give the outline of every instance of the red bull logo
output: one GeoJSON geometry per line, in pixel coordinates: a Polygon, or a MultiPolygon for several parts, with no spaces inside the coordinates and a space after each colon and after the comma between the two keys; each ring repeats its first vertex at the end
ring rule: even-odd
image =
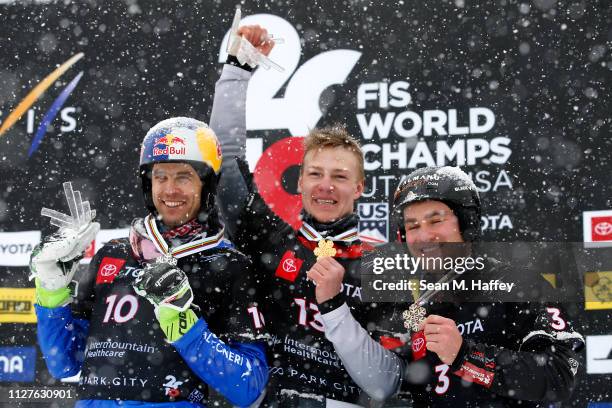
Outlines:
{"type": "Polygon", "coordinates": [[[181,155],[185,155],[186,151],[185,142],[182,138],[169,134],[155,140],[153,151],[153,156],[181,155]]]}

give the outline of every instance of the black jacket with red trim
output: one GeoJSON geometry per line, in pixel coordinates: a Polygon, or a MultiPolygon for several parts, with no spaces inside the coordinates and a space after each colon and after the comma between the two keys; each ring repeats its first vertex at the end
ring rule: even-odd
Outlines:
{"type": "Polygon", "coordinates": [[[360,265],[362,252],[372,248],[358,240],[351,243],[333,243],[338,253],[333,257],[346,269],[341,294],[335,297],[333,302],[326,302],[322,305],[317,305],[314,284],[306,278],[306,272],[317,262],[313,251],[318,243],[309,240],[273,213],[257,192],[249,194],[249,199],[240,216],[234,241],[239,248],[251,257],[261,292],[258,297],[266,299],[261,307],[267,331],[273,337],[269,351],[270,383],[268,389],[268,402],[274,400],[281,401],[290,397],[306,398],[324,403],[324,397],[356,404],[360,399],[361,391],[347,373],[331,342],[326,339],[321,314],[326,312],[323,308],[333,308],[346,301],[356,319],[364,324],[377,319],[372,315],[378,311],[375,304],[361,302],[360,265]]]}
{"type": "Polygon", "coordinates": [[[81,372],[78,394],[80,400],[112,400],[150,402],[170,402],[191,401],[195,405],[204,405],[211,386],[236,404],[246,406],[259,396],[266,380],[265,354],[259,344],[265,342],[263,335],[250,324],[249,306],[255,303],[251,296],[250,263],[246,257],[225,241],[217,247],[179,258],[177,266],[185,271],[194,293],[193,307],[201,317],[196,324],[173,344],[167,341],[155,317],[153,305],[134,291],[133,285],[143,272],[143,264],[134,256],[128,239],[111,240],[97,252],[86,271],[79,275],[72,305],[50,309],[37,306],[40,345],[50,370],[58,379],[81,372]]]}
{"type": "MultiPolygon", "coordinates": [[[[414,407],[547,407],[552,402],[565,400],[570,397],[575,384],[580,360],[577,354],[584,346],[584,339],[573,328],[561,305],[553,303],[527,302],[480,302],[463,299],[454,302],[431,302],[425,305],[428,314],[435,314],[454,320],[463,338],[463,342],[458,355],[451,366],[444,364],[435,353],[425,350],[425,343],[415,338],[394,350],[404,361],[400,398],[412,399],[414,407]],[[426,353],[421,359],[415,356],[426,353]]],[[[390,331],[401,330],[403,323],[400,313],[395,313],[395,318],[378,322],[390,331]]],[[[517,276],[509,267],[501,263],[488,264],[497,271],[486,271],[507,276],[517,276]]],[[[387,348],[400,345],[399,341],[387,348]]]]}

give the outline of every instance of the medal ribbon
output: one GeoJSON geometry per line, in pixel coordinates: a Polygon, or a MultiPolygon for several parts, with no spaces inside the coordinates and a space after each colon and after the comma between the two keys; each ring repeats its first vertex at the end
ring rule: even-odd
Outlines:
{"type": "Polygon", "coordinates": [[[318,260],[322,257],[329,256],[340,258],[353,258],[360,257],[363,249],[360,245],[352,245],[347,249],[337,247],[334,242],[351,243],[359,240],[359,235],[357,227],[353,227],[336,235],[332,236],[324,237],[314,228],[310,224],[303,222],[299,230],[301,236],[297,237],[303,245],[312,250],[318,260]]]}
{"type": "Polygon", "coordinates": [[[306,222],[303,222],[301,227],[300,227],[299,231],[307,240],[317,242],[321,240],[339,241],[346,242],[351,242],[355,241],[359,239],[359,235],[357,227],[351,228],[334,236],[323,237],[318,231],[306,222]]]}
{"type": "MultiPolygon", "coordinates": [[[[359,243],[346,247],[336,248],[336,253],[333,258],[344,258],[351,259],[360,258],[365,251],[373,249],[370,246],[363,243],[359,243]]],[[[298,238],[302,245],[307,248],[313,251],[317,248],[317,242],[307,240],[304,236],[299,236],[298,238]]]]}
{"type": "Polygon", "coordinates": [[[216,235],[199,239],[176,247],[170,250],[167,243],[158,229],[154,218],[150,214],[145,217],[144,222],[147,234],[157,249],[161,254],[170,255],[176,258],[180,258],[186,256],[199,252],[217,247],[227,247],[232,246],[223,238],[224,232],[224,227],[222,227],[216,235]]]}

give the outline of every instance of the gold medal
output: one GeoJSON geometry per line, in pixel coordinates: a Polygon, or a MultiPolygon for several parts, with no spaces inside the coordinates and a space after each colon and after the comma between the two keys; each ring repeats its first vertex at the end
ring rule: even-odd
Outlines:
{"type": "Polygon", "coordinates": [[[420,323],[425,320],[426,314],[426,309],[415,302],[409,306],[409,309],[404,311],[402,315],[404,322],[404,327],[412,331],[417,333],[420,323]]]}
{"type": "Polygon", "coordinates": [[[337,251],[334,247],[333,241],[323,239],[318,241],[318,246],[313,251],[318,260],[324,257],[330,256],[331,257],[335,256],[337,251]]]}

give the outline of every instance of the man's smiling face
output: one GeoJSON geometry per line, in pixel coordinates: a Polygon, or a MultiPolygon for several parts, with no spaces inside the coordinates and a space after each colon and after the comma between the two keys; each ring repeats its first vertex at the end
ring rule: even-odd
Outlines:
{"type": "Polygon", "coordinates": [[[458,219],[450,208],[444,203],[440,201],[430,200],[412,203],[404,208],[403,215],[404,226],[406,231],[406,240],[409,250],[412,255],[417,257],[424,256],[429,256],[438,250],[440,243],[457,243],[464,242],[461,233],[458,219]]]}
{"type": "Polygon", "coordinates": [[[199,211],[201,203],[201,193],[203,185],[197,173],[192,166],[186,163],[157,163],[153,165],[152,178],[152,192],[154,205],[163,223],[169,227],[175,227],[183,224],[196,217],[199,211]]]}
{"type": "Polygon", "coordinates": [[[355,202],[362,194],[364,187],[364,182],[360,175],[358,159],[355,153],[341,146],[336,147],[325,147],[308,152],[305,156],[298,184],[299,190],[302,195],[303,208],[318,221],[324,223],[333,222],[353,212],[355,202]]]}

